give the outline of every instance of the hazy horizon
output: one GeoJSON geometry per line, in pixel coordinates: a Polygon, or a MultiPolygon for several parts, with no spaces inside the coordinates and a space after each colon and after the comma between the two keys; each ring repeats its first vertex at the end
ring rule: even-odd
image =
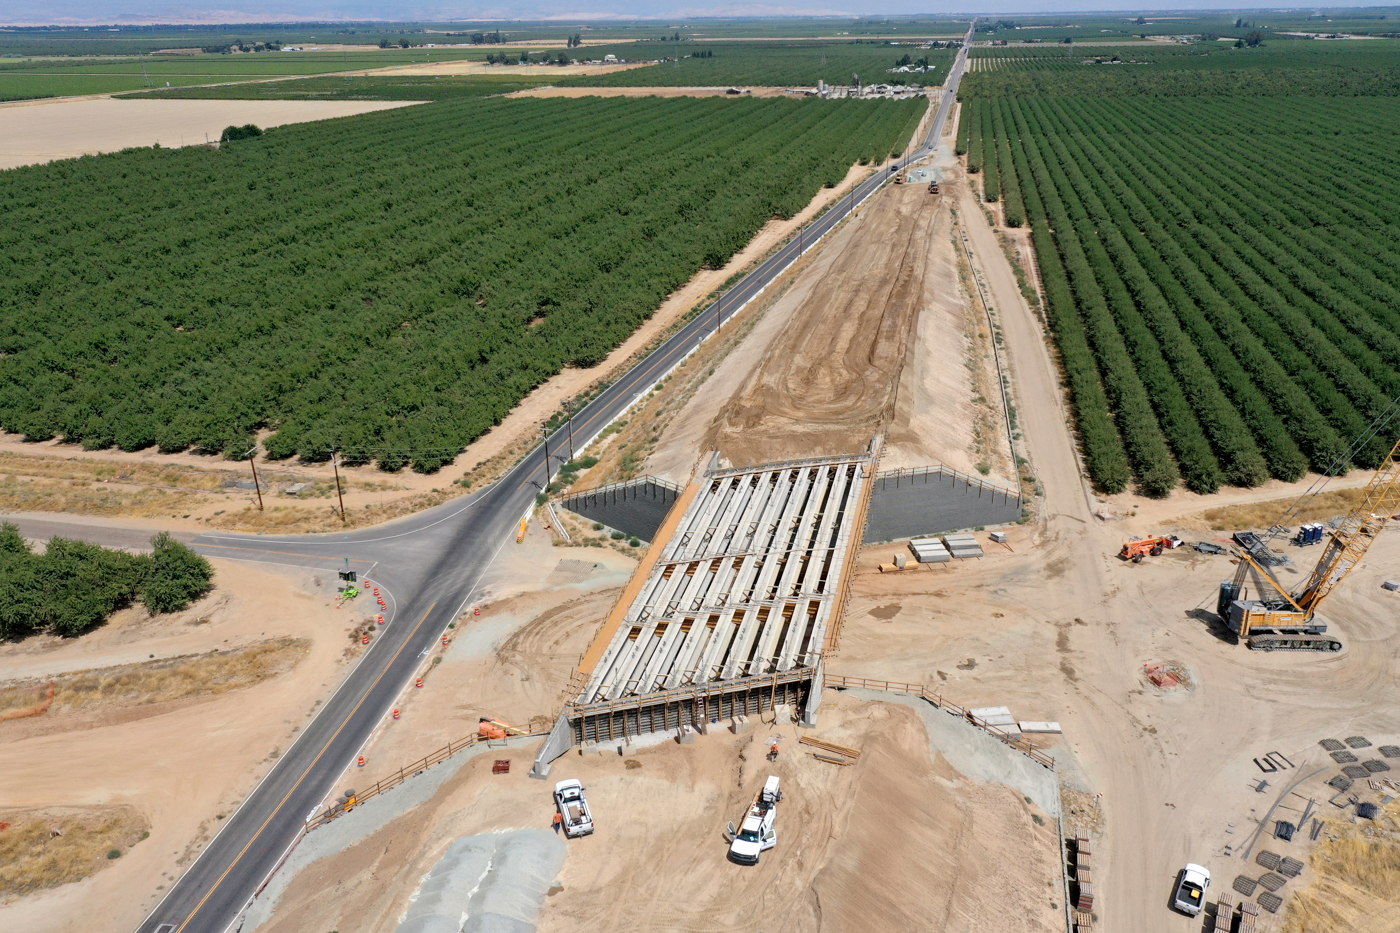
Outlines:
{"type": "MultiPolygon", "coordinates": [[[[1069,15],[1080,13],[1153,13],[1160,15],[1219,12],[1276,11],[1271,7],[1247,7],[1225,2],[1193,4],[1189,7],[1152,5],[1125,7],[1120,0],[1076,0],[1073,4],[1010,0],[937,11],[913,0],[888,0],[876,11],[846,9],[842,0],[810,5],[721,3],[711,6],[696,5],[693,0],[678,0],[672,4],[631,0],[581,0],[577,2],[438,5],[407,0],[351,0],[329,4],[321,0],[289,0],[269,9],[259,0],[158,0],[134,10],[129,0],[78,0],[56,4],[39,0],[12,0],[0,14],[0,23],[10,26],[188,25],[318,22],[374,22],[569,21],[573,22],[668,19],[672,20],[762,18],[862,18],[926,16],[1069,15]]],[[[1299,10],[1397,9],[1393,7],[1295,7],[1299,10]]]]}

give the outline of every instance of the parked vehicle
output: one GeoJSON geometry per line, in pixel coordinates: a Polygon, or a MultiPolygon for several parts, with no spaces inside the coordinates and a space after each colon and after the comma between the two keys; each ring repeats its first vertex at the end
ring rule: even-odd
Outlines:
{"type": "Polygon", "coordinates": [[[565,780],[556,784],[554,795],[556,805],[562,817],[563,830],[567,838],[574,838],[594,833],[594,825],[581,782],[577,780],[565,780]]]}
{"type": "Polygon", "coordinates": [[[728,826],[731,843],[728,856],[732,861],[742,864],[757,865],[761,852],[776,847],[776,805],[782,799],[778,776],[769,776],[763,788],[756,796],[737,832],[732,821],[728,826]]]}
{"type": "Polygon", "coordinates": [[[1193,917],[1200,913],[1205,903],[1205,895],[1210,883],[1210,872],[1205,867],[1189,862],[1181,871],[1172,900],[1172,906],[1179,911],[1193,917]]]}

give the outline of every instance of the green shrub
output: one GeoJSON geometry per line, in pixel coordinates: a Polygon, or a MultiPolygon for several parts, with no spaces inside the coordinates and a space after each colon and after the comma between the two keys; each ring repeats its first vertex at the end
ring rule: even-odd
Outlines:
{"type": "Polygon", "coordinates": [[[210,590],[214,570],[207,560],[185,545],[175,540],[165,531],[152,538],[153,550],[141,590],[141,600],[153,613],[167,613],[181,610],[210,590]]]}

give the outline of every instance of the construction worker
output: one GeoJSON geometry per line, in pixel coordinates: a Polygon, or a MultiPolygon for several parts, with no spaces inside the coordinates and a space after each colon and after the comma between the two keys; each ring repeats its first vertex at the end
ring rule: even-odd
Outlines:
{"type": "Polygon", "coordinates": [[[555,833],[558,834],[562,826],[563,818],[561,813],[556,811],[554,815],[552,823],[555,833]]]}
{"type": "Polygon", "coordinates": [[[777,742],[770,745],[769,753],[767,757],[769,761],[775,761],[779,754],[779,747],[777,742]]]}

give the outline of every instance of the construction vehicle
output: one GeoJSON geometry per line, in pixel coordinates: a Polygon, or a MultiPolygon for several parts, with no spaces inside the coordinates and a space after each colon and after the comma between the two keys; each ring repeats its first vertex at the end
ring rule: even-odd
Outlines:
{"type": "Polygon", "coordinates": [[[493,740],[505,739],[509,736],[519,736],[528,735],[529,731],[505,722],[486,717],[479,718],[478,734],[482,737],[493,740]]]}
{"type": "Polygon", "coordinates": [[[1199,915],[1205,904],[1205,893],[1210,883],[1210,872],[1205,867],[1189,862],[1181,871],[1172,898],[1172,905],[1176,910],[1193,917],[1199,915]]]}
{"type": "Polygon", "coordinates": [[[778,775],[768,776],[764,786],[755,797],[737,832],[732,821],[728,825],[728,836],[731,841],[728,857],[738,864],[757,865],[761,852],[776,847],[776,805],[782,799],[778,775]]]}
{"type": "MultiPolygon", "coordinates": [[[[1216,612],[1236,637],[1253,650],[1309,650],[1338,651],[1342,647],[1338,638],[1326,635],[1327,626],[1317,615],[1319,607],[1359,562],[1400,506],[1400,464],[1396,458],[1400,445],[1396,443],[1352,510],[1345,516],[1324,544],[1323,554],[1304,583],[1290,593],[1251,551],[1242,547],[1237,552],[1239,563],[1235,579],[1221,582],[1216,612]],[[1250,600],[1244,585],[1249,572],[1254,570],[1262,587],[1273,591],[1272,595],[1250,600]]],[[[1284,516],[1300,511],[1304,501],[1316,495],[1321,486],[1305,494],[1284,516]]],[[[1262,538],[1262,544],[1287,530],[1280,524],[1262,538]]]]}
{"type": "Polygon", "coordinates": [[[902,185],[906,183],[906,176],[902,173],[895,175],[894,180],[895,185],[902,185]]]}
{"type": "Polygon", "coordinates": [[[1132,540],[1125,544],[1118,555],[1120,559],[1140,563],[1146,555],[1160,556],[1164,550],[1174,549],[1181,546],[1184,542],[1174,534],[1169,536],[1156,536],[1132,540]]]}
{"type": "Polygon", "coordinates": [[[939,184],[936,180],[929,183],[928,190],[930,194],[938,195],[940,192],[939,184]]]}
{"type": "Polygon", "coordinates": [[[557,782],[554,793],[554,797],[558,810],[562,817],[562,826],[566,837],[571,839],[594,833],[594,825],[581,782],[575,779],[557,782]]]}

